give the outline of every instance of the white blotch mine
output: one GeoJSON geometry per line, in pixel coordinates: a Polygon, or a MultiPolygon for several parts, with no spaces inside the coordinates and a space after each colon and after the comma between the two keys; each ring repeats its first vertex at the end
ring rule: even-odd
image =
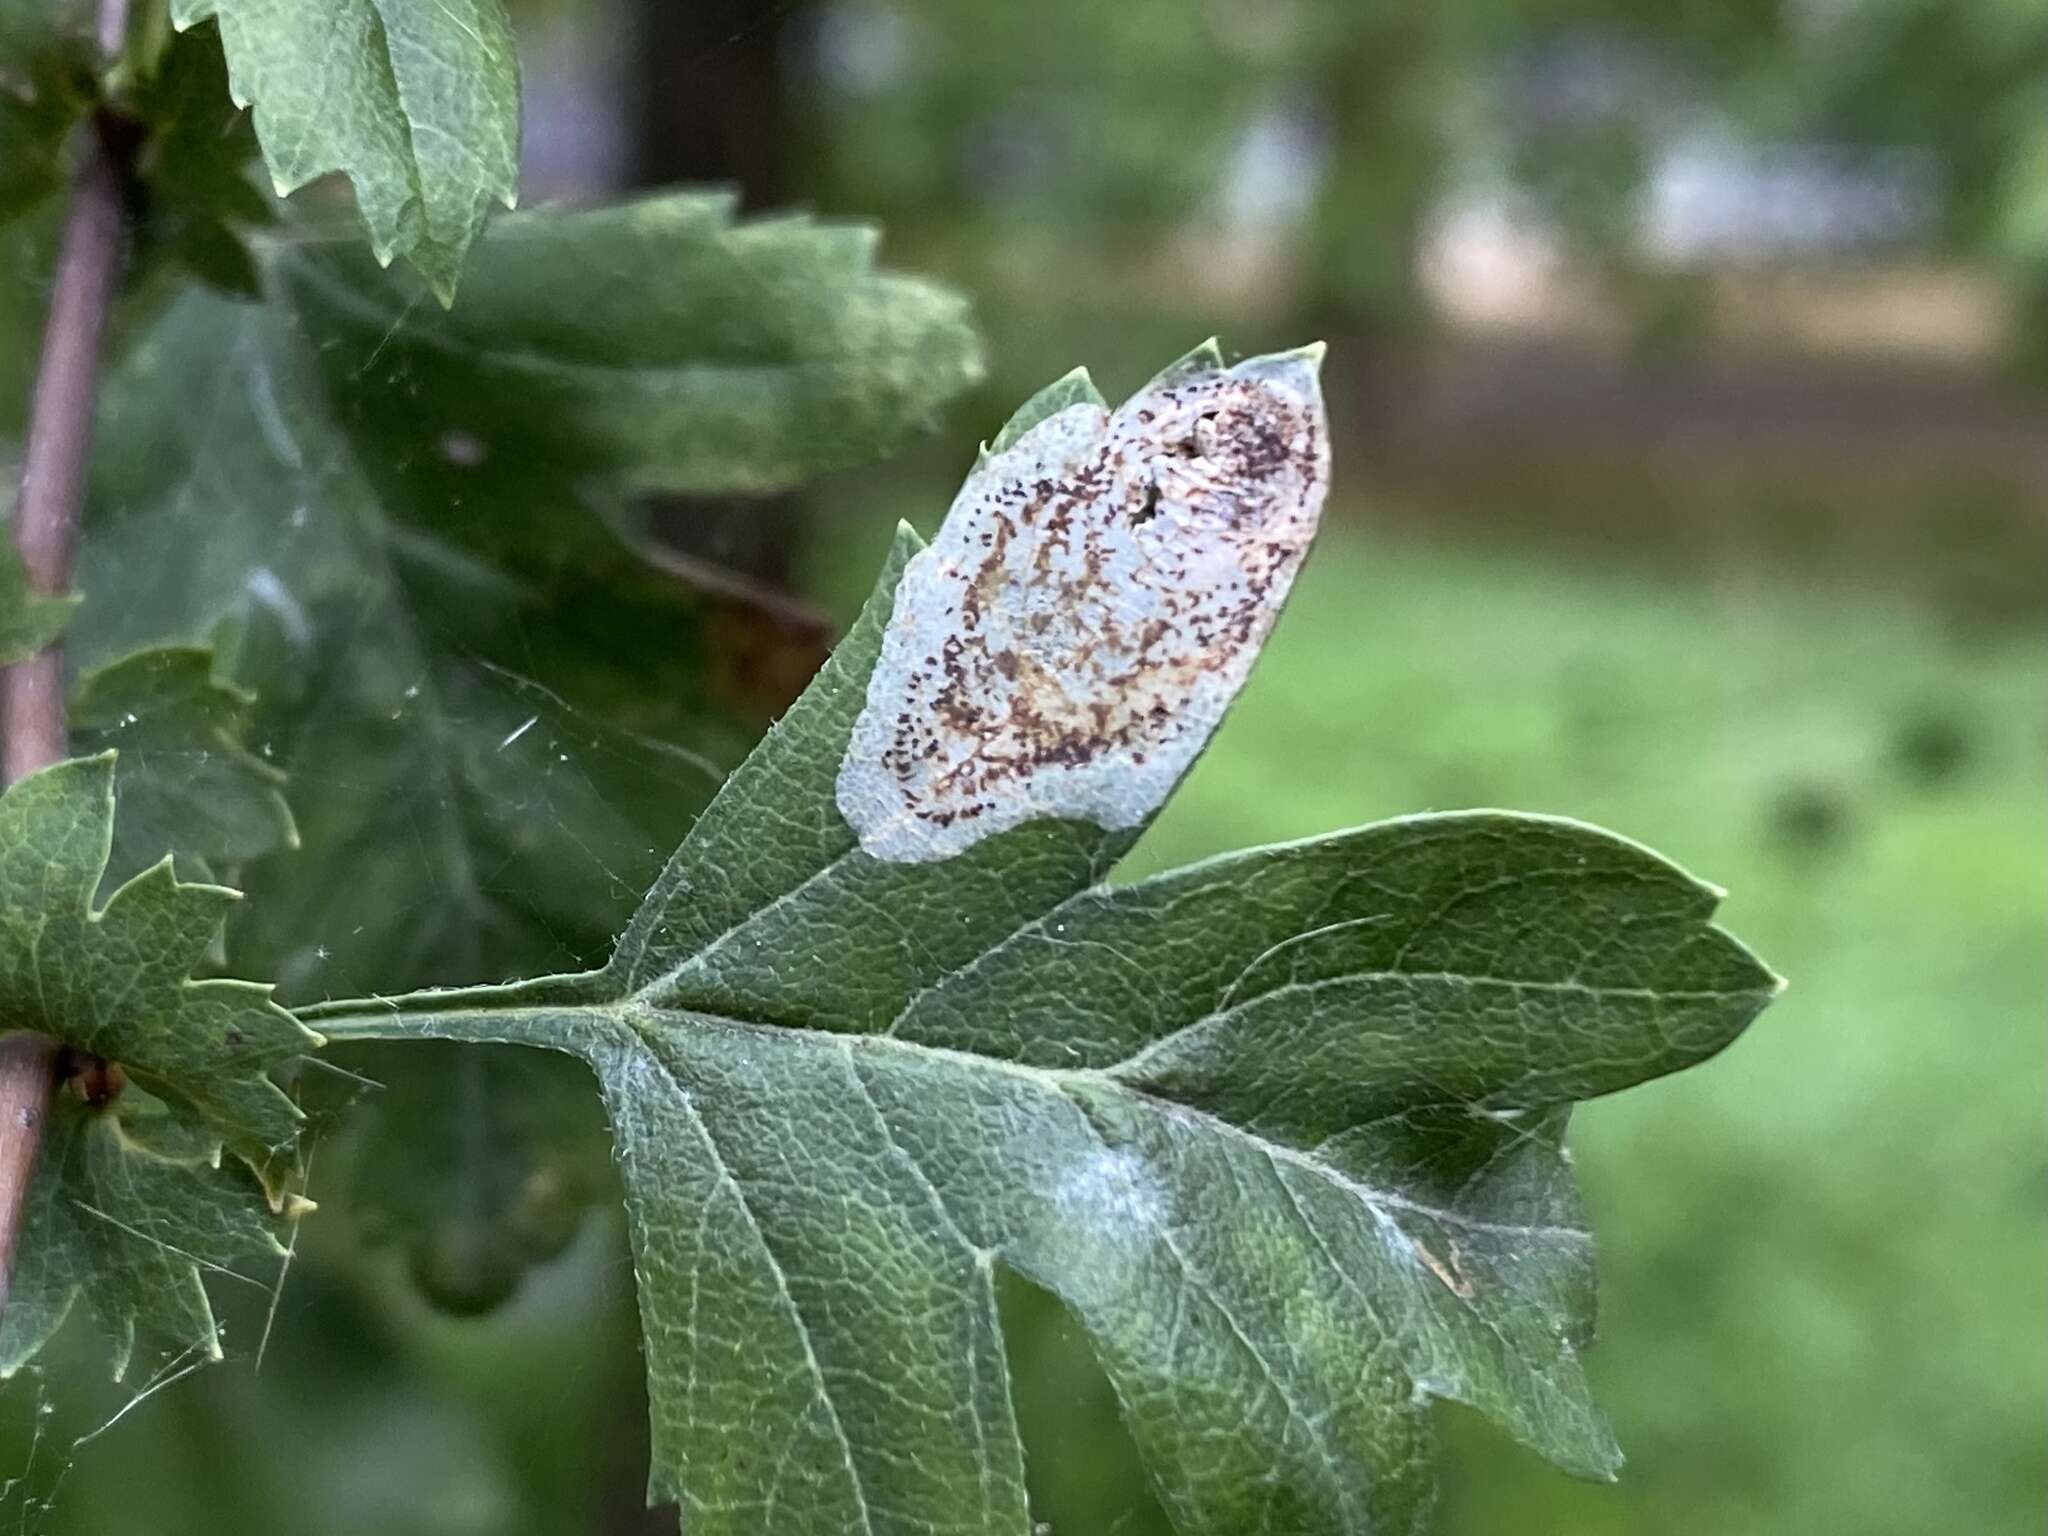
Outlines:
{"type": "Polygon", "coordinates": [[[1136,1152],[1121,1147],[1095,1153],[1061,1179],[1053,1190],[1053,1203],[1063,1219],[1091,1231],[1111,1230],[1130,1236],[1147,1236],[1162,1224],[1168,1208],[1164,1189],[1136,1152]]]}
{"type": "Polygon", "coordinates": [[[1315,531],[1328,480],[1328,431],[1317,375],[1320,345],[1225,367],[1203,352],[1167,371],[1113,413],[1084,402],[1053,413],[970,474],[935,541],[908,564],[837,782],[837,805],[869,855],[898,863],[945,859],[996,833],[1040,817],[1084,820],[1109,830],[1139,826],[1163,800],[1200,751],[1250,672],[1315,531]]]}

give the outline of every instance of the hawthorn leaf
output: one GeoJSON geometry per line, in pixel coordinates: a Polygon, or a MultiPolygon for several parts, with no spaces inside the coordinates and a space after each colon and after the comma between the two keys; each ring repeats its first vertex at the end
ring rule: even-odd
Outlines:
{"type": "Polygon", "coordinates": [[[81,755],[117,747],[116,797],[120,806],[106,878],[118,883],[170,853],[210,878],[299,843],[296,825],[282,791],[284,773],[249,749],[246,740],[256,700],[250,693],[216,674],[214,651],[207,646],[171,646],[137,653],[83,675],[73,686],[70,699],[72,748],[81,755]]]}
{"type": "Polygon", "coordinates": [[[724,723],[703,685],[705,604],[617,537],[559,482],[516,463],[418,466],[412,442],[343,430],[298,332],[275,309],[186,294],[136,346],[109,389],[80,565],[86,587],[146,564],[160,575],[129,605],[89,605],[74,648],[88,669],[168,646],[217,646],[217,676],[256,697],[243,738],[262,761],[286,772],[303,858],[252,863],[242,875],[255,899],[231,919],[228,944],[238,966],[276,979],[288,997],[361,988],[390,973],[420,984],[575,962],[601,948],[719,777],[705,757],[737,758],[746,735],[724,723]],[[643,660],[652,651],[668,659],[658,684],[643,660]]]}
{"type": "Polygon", "coordinates": [[[401,0],[330,0],[313,6],[284,0],[172,0],[172,22],[182,31],[209,19],[217,22],[234,103],[252,107],[256,133],[278,194],[283,197],[329,172],[348,176],[379,264],[406,256],[443,304],[452,302],[466,255],[493,200],[509,207],[516,202],[519,136],[519,76],[512,34],[500,0],[439,0],[429,6],[401,0]]]}
{"type": "Polygon", "coordinates": [[[123,1377],[139,1341],[150,1341],[176,1365],[191,1358],[220,1359],[223,1351],[205,1284],[209,1276],[260,1284],[250,1267],[275,1264],[284,1256],[283,1238],[311,1204],[289,1195],[276,1213],[246,1165],[219,1157],[215,1142],[132,1083],[109,1103],[95,1107],[61,1092],[51,1111],[0,1324],[0,1379],[10,1376],[38,1353],[64,1322],[82,1292],[112,1345],[114,1376],[123,1377]]]}
{"type": "Polygon", "coordinates": [[[33,587],[13,542],[11,522],[0,518],[0,667],[31,656],[61,637],[79,600],[75,594],[50,594],[33,587]]]}
{"type": "Polygon", "coordinates": [[[267,1074],[319,1042],[256,983],[221,979],[192,980],[237,893],[222,887],[179,882],[167,857],[124,882],[96,907],[113,840],[115,753],[64,761],[21,780],[0,794],[0,1018],[9,1030],[35,1031],[119,1065],[130,1081],[163,1102],[217,1154],[223,1147],[247,1164],[276,1207],[292,1170],[300,1112],[267,1074]]]}
{"type": "Polygon", "coordinates": [[[134,875],[95,908],[114,833],[114,753],[55,764],[0,793],[0,1017],[9,1029],[35,1030],[113,1064],[86,1093],[60,1092],[50,1112],[0,1326],[0,1377],[10,1375],[44,1346],[83,1290],[113,1346],[116,1377],[123,1373],[140,1333],[179,1355],[220,1357],[203,1275],[225,1273],[256,1283],[235,1265],[281,1255],[280,1237],[308,1206],[284,1187],[294,1165],[298,1112],[267,1074],[319,1042],[251,982],[191,979],[235,893],[176,880],[169,859],[134,875]]]}
{"type": "MultiPolygon", "coordinates": [[[[1061,1298],[1088,1330],[1168,1513],[1185,1533],[1420,1531],[1431,1506],[1429,1400],[1468,1402],[1570,1472],[1609,1476],[1620,1459],[1579,1367],[1593,1328],[1592,1251],[1562,1143],[1571,1104],[1695,1064],[1729,1044],[1778,990],[1775,977],[1709,920],[1719,893],[1631,842],[1573,822],[1492,812],[1421,816],[1216,859],[1127,886],[1104,881],[1141,829],[1073,819],[1026,821],[936,860],[875,858],[838,810],[836,791],[920,541],[905,529],[861,618],[801,700],[734,774],[685,840],[601,970],[519,983],[318,1005],[304,1015],[333,1037],[519,1043],[578,1055],[597,1075],[623,1172],[647,1356],[653,1451],[649,1497],[679,1501],[691,1532],[1027,1532],[1031,1525],[994,1296],[999,1264],[1061,1298]]],[[[1053,410],[1010,438],[1006,451],[1063,429],[1053,410]]]]}
{"type": "Polygon", "coordinates": [[[945,287],[874,267],[878,233],[871,225],[785,216],[735,221],[731,194],[684,191],[583,211],[541,210],[499,220],[475,252],[459,305],[443,314],[346,246],[306,246],[282,265],[284,292],[322,348],[329,378],[403,385],[359,393],[366,431],[416,439],[429,451],[472,460],[514,453],[572,478],[598,478],[631,489],[697,494],[773,492],[884,452],[982,375],[980,348],[963,298],[945,287]]]}

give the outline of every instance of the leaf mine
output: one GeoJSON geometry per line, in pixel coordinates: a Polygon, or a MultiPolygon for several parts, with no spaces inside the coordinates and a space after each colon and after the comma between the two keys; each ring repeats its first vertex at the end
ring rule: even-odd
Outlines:
{"type": "Polygon", "coordinates": [[[1003,830],[1043,817],[1082,820],[1113,831],[1142,824],[1200,752],[1248,675],[1313,538],[1328,484],[1329,450],[1317,345],[1223,367],[1212,345],[1175,364],[1113,413],[1086,398],[1056,410],[984,459],[966,481],[935,541],[909,563],[836,784],[837,806],[869,855],[891,863],[946,859],[1003,830]]]}

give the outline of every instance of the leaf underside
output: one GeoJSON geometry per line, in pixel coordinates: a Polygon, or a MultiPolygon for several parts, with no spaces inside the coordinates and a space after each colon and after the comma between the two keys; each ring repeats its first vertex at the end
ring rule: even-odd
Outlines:
{"type": "Polygon", "coordinates": [[[722,789],[658,881],[606,968],[583,975],[307,1010],[332,1035],[525,1043],[575,1053],[597,1073],[624,1176],[645,1336],[653,1430],[652,1498],[680,1501],[690,1532],[1026,1532],[1023,1466],[995,1309],[994,1266],[1007,1265],[1060,1297],[1087,1328],[1168,1512],[1185,1533],[1418,1531],[1430,1508],[1430,1398],[1469,1402],[1569,1471],[1610,1475],[1619,1457],[1578,1366],[1593,1325],[1592,1251],[1561,1143],[1570,1104],[1700,1061],[1731,1041],[1777,989],[1774,977],[1708,920],[1718,894],[1635,844],[1571,822],[1488,813],[1418,817],[1212,861],[1126,887],[1102,883],[1135,836],[1071,822],[1031,822],[936,863],[884,863],[864,854],[834,808],[833,786],[914,536],[903,533],[868,608],[804,697],[722,789]]]}

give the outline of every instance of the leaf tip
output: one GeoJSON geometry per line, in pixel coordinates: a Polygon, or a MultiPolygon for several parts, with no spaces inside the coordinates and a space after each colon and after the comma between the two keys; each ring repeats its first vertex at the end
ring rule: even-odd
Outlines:
{"type": "Polygon", "coordinates": [[[1158,390],[1190,375],[1205,374],[1223,371],[1226,366],[1218,338],[1211,336],[1157,372],[1140,393],[1158,390]]]}
{"type": "Polygon", "coordinates": [[[1265,381],[1303,399],[1319,401],[1321,397],[1321,366],[1327,349],[1324,343],[1317,341],[1289,350],[1246,358],[1229,371],[1233,377],[1253,378],[1265,381]]]}
{"type": "Polygon", "coordinates": [[[5,788],[4,793],[10,796],[30,785],[45,785],[45,794],[89,796],[110,826],[113,815],[116,749],[109,747],[97,753],[60,760],[23,777],[5,788]]]}
{"type": "Polygon", "coordinates": [[[1052,416],[1078,405],[1088,405],[1106,411],[1109,406],[1084,365],[1073,369],[1039,390],[1012,414],[991,443],[984,445],[983,461],[1013,447],[1023,436],[1052,416]]]}

